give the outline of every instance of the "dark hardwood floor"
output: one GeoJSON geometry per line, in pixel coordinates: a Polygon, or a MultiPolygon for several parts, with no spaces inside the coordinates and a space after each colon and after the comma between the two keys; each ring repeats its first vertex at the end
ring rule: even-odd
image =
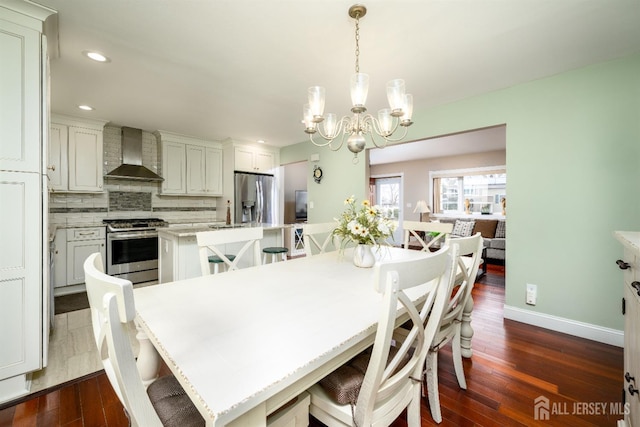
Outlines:
{"type": "MultiPolygon", "coordinates": [[[[443,419],[442,426],[615,426],[621,412],[623,361],[621,348],[611,346],[503,319],[504,287],[504,267],[490,265],[486,276],[477,283],[473,292],[475,303],[472,322],[474,330],[472,359],[464,361],[468,390],[459,390],[453,369],[450,346],[441,350],[439,362],[440,395],[443,419]],[[534,400],[540,396],[547,398],[550,416],[548,421],[535,421],[534,416],[534,400]]],[[[36,396],[32,396],[13,406],[0,410],[0,426],[128,426],[121,406],[103,373],[98,373],[82,380],[36,396]]],[[[431,418],[428,404],[423,399],[422,426],[436,425],[431,418]]],[[[403,415],[393,425],[397,427],[407,426],[403,415]]],[[[316,427],[322,425],[311,418],[310,425],[316,427]]]]}

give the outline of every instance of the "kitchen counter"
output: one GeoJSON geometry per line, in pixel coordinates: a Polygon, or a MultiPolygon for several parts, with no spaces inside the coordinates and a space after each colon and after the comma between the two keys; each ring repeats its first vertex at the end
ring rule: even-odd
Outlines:
{"type": "MultiPolygon", "coordinates": [[[[221,223],[212,223],[210,224],[176,225],[157,229],[159,249],[158,253],[159,275],[159,283],[165,283],[200,276],[201,272],[198,249],[196,238],[196,233],[206,231],[215,231],[217,226],[219,230],[234,228],[221,223]]],[[[288,224],[246,224],[240,227],[263,227],[264,236],[260,243],[262,248],[272,246],[284,246],[283,230],[292,226],[288,224]]],[[[234,254],[242,247],[243,242],[219,246],[224,252],[234,254]]],[[[240,261],[241,268],[253,265],[252,254],[246,254],[240,261]]]]}
{"type": "Polygon", "coordinates": [[[219,230],[237,228],[262,227],[264,231],[281,230],[292,226],[289,224],[258,224],[228,225],[224,223],[213,223],[211,224],[197,224],[187,225],[183,224],[177,225],[170,225],[169,227],[157,229],[158,233],[176,237],[183,237],[194,236],[198,232],[219,230]]]}

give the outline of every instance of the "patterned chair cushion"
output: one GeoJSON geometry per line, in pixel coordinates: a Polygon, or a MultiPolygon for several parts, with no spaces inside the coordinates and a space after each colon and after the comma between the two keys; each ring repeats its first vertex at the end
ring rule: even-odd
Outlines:
{"type": "Polygon", "coordinates": [[[172,375],[166,375],[156,380],[148,387],[147,392],[151,402],[164,427],[188,427],[205,426],[205,421],[176,378],[172,375]]]}
{"type": "Polygon", "coordinates": [[[497,225],[495,233],[495,237],[498,238],[506,238],[506,221],[502,220],[500,220],[497,225]]]}
{"type": "MultiPolygon", "coordinates": [[[[371,355],[371,347],[355,357],[345,365],[343,365],[322,379],[319,384],[332,400],[341,405],[351,404],[355,406],[361,388],[371,355]]],[[[403,367],[410,359],[413,352],[409,351],[397,368],[394,373],[403,367]]],[[[387,363],[391,361],[398,351],[397,347],[390,347],[387,363]]]]}
{"type": "Polygon", "coordinates": [[[474,220],[456,220],[451,234],[455,236],[464,237],[470,237],[474,228],[475,222],[474,220]]]}

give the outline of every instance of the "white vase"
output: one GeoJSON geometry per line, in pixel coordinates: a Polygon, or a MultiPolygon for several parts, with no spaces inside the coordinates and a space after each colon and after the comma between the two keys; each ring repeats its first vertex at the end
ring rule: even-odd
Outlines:
{"type": "Polygon", "coordinates": [[[354,250],[353,262],[355,266],[363,268],[368,268],[373,267],[376,261],[375,257],[372,250],[372,245],[362,244],[358,244],[354,250]]]}

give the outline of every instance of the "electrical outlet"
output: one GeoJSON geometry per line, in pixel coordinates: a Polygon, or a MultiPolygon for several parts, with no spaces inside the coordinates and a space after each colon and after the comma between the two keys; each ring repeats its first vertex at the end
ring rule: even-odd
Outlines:
{"type": "Polygon", "coordinates": [[[537,285],[533,284],[527,284],[526,287],[526,304],[531,305],[536,305],[537,293],[537,285]]]}

